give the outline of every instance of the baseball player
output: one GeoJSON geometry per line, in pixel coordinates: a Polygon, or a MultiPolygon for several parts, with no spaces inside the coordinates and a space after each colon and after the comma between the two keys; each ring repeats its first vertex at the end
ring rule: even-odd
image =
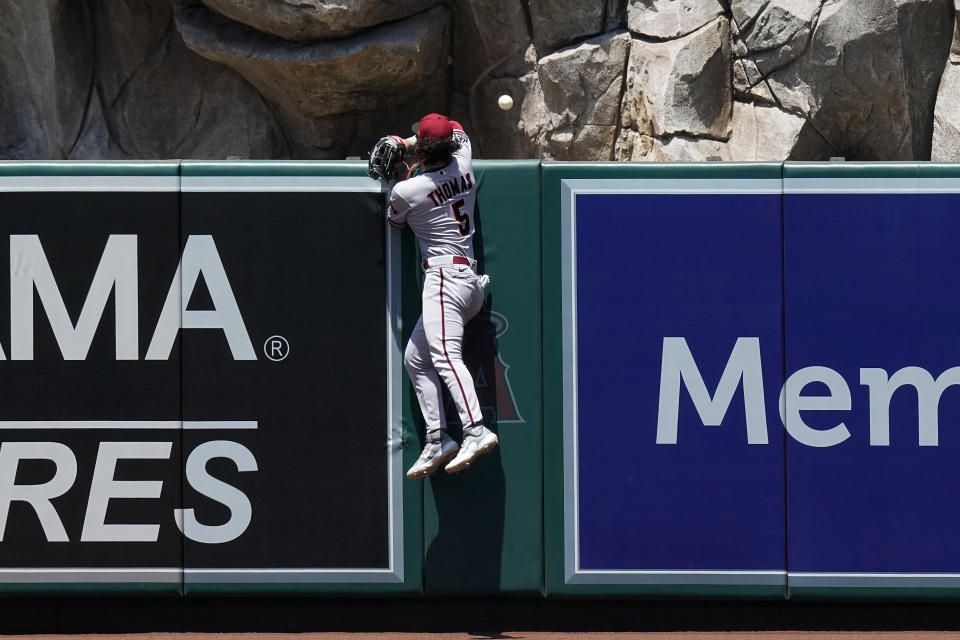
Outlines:
{"type": "Polygon", "coordinates": [[[474,216],[476,189],[470,142],[461,125],[440,114],[431,113],[421,119],[416,136],[407,139],[391,136],[380,141],[371,156],[371,176],[378,177],[391,173],[389,168],[374,169],[374,158],[395,147],[402,157],[404,150],[414,150],[421,162],[416,175],[396,183],[389,192],[387,218],[393,228],[410,227],[418,239],[425,276],[422,295],[422,313],[406,347],[404,362],[413,384],[426,425],[426,444],[418,460],[406,473],[410,479],[426,478],[442,466],[449,473],[459,472],[470,466],[476,458],[497,446],[499,437],[482,424],[482,416],[472,377],[462,360],[462,342],[465,324],[481,310],[487,278],[478,276],[473,252],[474,216]],[[441,390],[441,381],[448,389],[463,426],[463,438],[460,446],[447,434],[441,390]]]}

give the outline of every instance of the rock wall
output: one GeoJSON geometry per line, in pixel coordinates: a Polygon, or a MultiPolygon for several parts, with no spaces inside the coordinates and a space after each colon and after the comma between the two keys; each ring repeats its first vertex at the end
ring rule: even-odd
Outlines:
{"type": "Polygon", "coordinates": [[[952,46],[947,64],[942,76],[935,110],[933,126],[932,159],[943,161],[960,162],[960,0],[955,0],[955,9],[957,16],[952,46]]]}
{"type": "Polygon", "coordinates": [[[0,0],[0,158],[339,158],[361,155],[384,132],[407,134],[422,113],[441,110],[462,121],[473,135],[478,155],[493,158],[534,157],[569,160],[761,160],[846,158],[867,160],[960,159],[960,0],[392,0],[0,0]],[[507,112],[496,107],[499,95],[511,94],[516,105],[507,112]]]}

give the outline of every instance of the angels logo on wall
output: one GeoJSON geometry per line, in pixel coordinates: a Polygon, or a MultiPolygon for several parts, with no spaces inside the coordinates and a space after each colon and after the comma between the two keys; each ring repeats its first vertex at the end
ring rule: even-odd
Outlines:
{"type": "MultiPolygon", "coordinates": [[[[505,316],[485,308],[466,325],[463,343],[463,358],[474,379],[476,390],[486,424],[491,425],[506,422],[521,423],[526,422],[521,415],[507,374],[510,367],[502,358],[497,339],[508,331],[509,323],[505,316]]],[[[457,412],[447,394],[445,411],[448,421],[456,421],[457,412]]]]}

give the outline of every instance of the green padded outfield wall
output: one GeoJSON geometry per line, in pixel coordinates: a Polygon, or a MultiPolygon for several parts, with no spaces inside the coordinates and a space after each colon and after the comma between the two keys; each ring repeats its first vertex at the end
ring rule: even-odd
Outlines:
{"type": "Polygon", "coordinates": [[[0,162],[0,261],[9,272],[0,285],[0,386],[0,592],[18,594],[365,594],[817,598],[954,598],[960,590],[960,555],[945,533],[958,528],[954,494],[960,414],[960,305],[955,294],[960,230],[960,166],[928,163],[592,164],[478,161],[477,257],[492,281],[482,315],[467,330],[464,350],[489,421],[502,445],[463,474],[413,482],[402,477],[422,445],[422,420],[402,364],[402,350],[419,313],[421,271],[412,234],[389,230],[383,219],[384,195],[360,162],[0,162]]]}
{"type": "MultiPolygon", "coordinates": [[[[475,593],[538,594],[543,586],[541,358],[539,161],[476,161],[475,168],[478,187],[474,246],[480,270],[492,278],[482,313],[467,326],[464,344],[464,358],[475,379],[486,423],[499,434],[500,446],[462,473],[451,476],[439,472],[424,482],[425,587],[427,595],[475,593]]],[[[445,415],[456,420],[456,411],[449,404],[445,415]]]]}

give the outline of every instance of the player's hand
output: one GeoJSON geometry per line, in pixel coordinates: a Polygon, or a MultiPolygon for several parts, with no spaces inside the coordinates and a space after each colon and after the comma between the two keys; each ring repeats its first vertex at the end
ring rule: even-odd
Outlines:
{"type": "Polygon", "coordinates": [[[368,177],[377,180],[390,180],[395,179],[395,171],[398,164],[402,161],[406,147],[404,141],[396,136],[386,136],[377,141],[370,153],[368,164],[368,177]]]}
{"type": "Polygon", "coordinates": [[[491,281],[489,276],[486,274],[484,274],[479,277],[482,289],[486,289],[490,284],[491,281]]]}

